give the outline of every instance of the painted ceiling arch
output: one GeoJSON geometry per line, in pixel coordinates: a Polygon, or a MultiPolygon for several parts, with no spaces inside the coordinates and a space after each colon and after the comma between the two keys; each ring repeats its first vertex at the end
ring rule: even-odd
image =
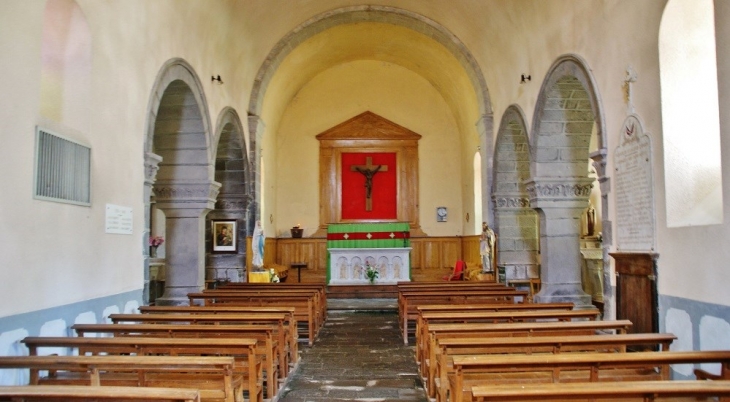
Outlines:
{"type": "Polygon", "coordinates": [[[452,34],[432,20],[410,11],[390,7],[376,6],[356,6],[329,11],[308,20],[285,35],[273,48],[257,74],[249,105],[249,114],[263,119],[269,132],[275,132],[282,114],[299,90],[320,73],[341,64],[359,60],[373,60],[397,65],[406,68],[423,77],[441,94],[458,124],[462,137],[466,133],[476,134],[475,124],[481,116],[491,115],[491,104],[484,77],[468,49],[452,34]]]}

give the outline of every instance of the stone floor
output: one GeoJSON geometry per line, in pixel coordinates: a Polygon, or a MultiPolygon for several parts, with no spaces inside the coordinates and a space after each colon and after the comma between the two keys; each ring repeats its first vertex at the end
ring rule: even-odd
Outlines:
{"type": "MultiPolygon", "coordinates": [[[[300,363],[278,395],[278,401],[285,402],[324,401],[428,401],[422,382],[417,372],[413,348],[403,345],[399,332],[396,311],[378,308],[373,310],[335,310],[330,312],[325,324],[312,347],[302,346],[300,363]]],[[[353,302],[357,306],[363,302],[353,302]]]]}

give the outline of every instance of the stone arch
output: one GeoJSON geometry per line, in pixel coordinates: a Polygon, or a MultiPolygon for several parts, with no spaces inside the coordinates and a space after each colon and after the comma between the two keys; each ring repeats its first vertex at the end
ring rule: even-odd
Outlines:
{"type": "Polygon", "coordinates": [[[494,200],[495,230],[499,235],[497,239],[497,266],[500,271],[504,270],[507,280],[535,278],[539,278],[539,263],[538,259],[539,247],[539,221],[536,211],[531,208],[525,182],[530,176],[530,146],[524,113],[518,105],[510,105],[502,116],[498,131],[495,147],[492,196],[494,200]]]}
{"type": "MultiPolygon", "coordinates": [[[[165,292],[162,298],[157,300],[157,304],[187,304],[187,293],[200,290],[204,283],[204,253],[200,245],[204,243],[204,217],[213,207],[220,185],[213,180],[211,127],[207,103],[201,83],[193,69],[186,61],[176,58],[165,63],[158,74],[151,93],[147,111],[148,122],[144,145],[145,159],[145,199],[150,201],[145,210],[147,224],[153,215],[152,205],[165,213],[164,231],[166,236],[166,261],[165,292]]],[[[144,277],[150,277],[147,269],[144,277]]],[[[145,236],[150,233],[148,227],[145,236]]]]}
{"type": "Polygon", "coordinates": [[[243,125],[237,112],[232,107],[226,107],[220,113],[216,123],[215,148],[215,181],[221,184],[220,190],[213,210],[209,212],[206,218],[206,250],[211,250],[213,235],[210,222],[215,219],[236,220],[238,224],[237,229],[237,253],[224,255],[208,253],[206,260],[206,279],[240,281],[245,277],[246,255],[246,242],[248,223],[248,209],[251,198],[249,183],[249,177],[250,167],[245,146],[243,125]]]}
{"type": "MultiPolygon", "coordinates": [[[[463,67],[475,90],[480,116],[476,124],[480,137],[480,147],[487,172],[492,168],[490,164],[493,149],[493,117],[491,101],[486,81],[477,61],[462,41],[438,22],[411,11],[393,7],[376,5],[357,5],[328,11],[311,18],[293,29],[278,41],[271,50],[257,73],[252,89],[248,109],[249,121],[250,159],[254,162],[252,166],[255,183],[255,199],[260,198],[260,160],[257,156],[258,148],[257,143],[262,138],[265,125],[261,118],[263,104],[268,85],[282,62],[296,46],[313,36],[335,26],[361,22],[378,22],[396,25],[411,29],[431,38],[448,49],[463,67]]],[[[492,213],[491,198],[484,196],[482,203],[484,219],[491,220],[492,213]]],[[[491,185],[491,176],[485,175],[482,187],[483,194],[491,185]]]]}
{"type": "MultiPolygon", "coordinates": [[[[541,302],[569,301],[575,303],[576,308],[591,308],[591,297],[583,292],[581,280],[582,257],[580,252],[581,216],[587,207],[594,180],[588,176],[588,163],[591,158],[597,171],[598,180],[601,184],[604,197],[609,192],[605,169],[606,144],[605,127],[601,101],[595,81],[585,61],[576,55],[565,55],[558,58],[550,68],[542,84],[533,119],[531,178],[526,184],[531,206],[537,210],[540,220],[541,277],[544,287],[534,299],[541,302]],[[597,152],[590,154],[591,135],[596,135],[597,152]]],[[[602,207],[604,220],[607,215],[607,201],[602,207]]]]}
{"type": "Polygon", "coordinates": [[[565,55],[558,58],[550,68],[542,84],[535,108],[532,132],[532,175],[544,177],[584,177],[586,173],[584,163],[588,158],[590,139],[594,129],[597,137],[598,149],[606,149],[605,125],[602,110],[602,104],[594,78],[585,61],[577,55],[565,55]]]}

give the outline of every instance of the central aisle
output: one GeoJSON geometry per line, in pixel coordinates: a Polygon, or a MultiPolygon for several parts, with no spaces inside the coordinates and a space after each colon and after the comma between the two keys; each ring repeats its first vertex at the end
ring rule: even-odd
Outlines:
{"type": "Polygon", "coordinates": [[[295,373],[279,394],[279,402],[318,401],[323,400],[332,401],[361,400],[382,401],[429,401],[417,372],[413,348],[404,345],[400,336],[396,313],[357,312],[330,313],[313,347],[301,349],[301,359],[295,373]]]}

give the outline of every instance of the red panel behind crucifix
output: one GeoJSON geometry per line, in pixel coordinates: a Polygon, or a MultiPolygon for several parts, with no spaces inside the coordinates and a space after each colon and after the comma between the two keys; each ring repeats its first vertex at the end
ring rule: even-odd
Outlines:
{"type": "Polygon", "coordinates": [[[396,153],[342,153],[341,175],[342,181],[342,219],[349,220],[364,220],[397,219],[397,162],[396,153]],[[378,166],[382,166],[376,173],[372,174],[371,199],[371,210],[367,209],[366,176],[352,167],[358,167],[371,170],[376,170],[378,166]],[[369,166],[368,161],[372,162],[369,166]]]}

